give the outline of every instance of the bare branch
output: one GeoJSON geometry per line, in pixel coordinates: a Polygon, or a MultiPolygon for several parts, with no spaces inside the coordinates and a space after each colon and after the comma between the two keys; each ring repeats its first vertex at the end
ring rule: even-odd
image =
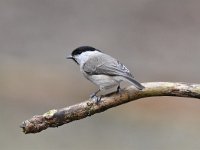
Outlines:
{"type": "Polygon", "coordinates": [[[185,97],[196,98],[200,99],[200,84],[177,83],[165,82],[152,82],[150,83],[144,83],[142,84],[146,87],[142,91],[138,91],[135,87],[131,86],[123,90],[119,93],[118,94],[114,93],[107,95],[101,99],[101,101],[97,104],[96,105],[95,101],[89,100],[82,102],[81,103],[64,108],[57,110],[56,109],[48,111],[48,112],[42,115],[33,116],[32,118],[23,122],[20,126],[25,134],[30,133],[36,133],[46,129],[49,127],[57,127],[66,124],[75,120],[77,120],[85,118],[85,117],[93,115],[93,114],[102,112],[108,109],[122,104],[142,98],[148,97],[161,96],[170,96],[185,97]]]}

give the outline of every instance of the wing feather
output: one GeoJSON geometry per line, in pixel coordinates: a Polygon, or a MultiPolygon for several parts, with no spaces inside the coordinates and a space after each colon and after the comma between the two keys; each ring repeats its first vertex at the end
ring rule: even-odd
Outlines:
{"type": "Polygon", "coordinates": [[[129,70],[121,63],[117,60],[110,56],[105,54],[102,54],[96,57],[93,57],[86,62],[83,66],[83,71],[87,73],[87,74],[94,75],[106,74],[107,75],[114,76],[118,75],[116,76],[132,77],[133,79],[133,77],[129,70]]]}

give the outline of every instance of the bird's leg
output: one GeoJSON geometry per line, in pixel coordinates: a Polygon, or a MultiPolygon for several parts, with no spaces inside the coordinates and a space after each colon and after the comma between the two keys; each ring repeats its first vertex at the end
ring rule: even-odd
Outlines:
{"type": "Polygon", "coordinates": [[[119,93],[121,89],[120,84],[119,82],[119,85],[118,85],[116,93],[119,93]]]}
{"type": "Polygon", "coordinates": [[[100,93],[100,89],[97,90],[97,91],[92,94],[91,94],[90,98],[94,98],[99,91],[100,93]]]}
{"type": "Polygon", "coordinates": [[[96,96],[99,91],[100,93],[100,89],[99,89],[89,97],[92,99],[95,98],[96,103],[99,104],[97,103],[101,100],[102,96],[96,96]]]}

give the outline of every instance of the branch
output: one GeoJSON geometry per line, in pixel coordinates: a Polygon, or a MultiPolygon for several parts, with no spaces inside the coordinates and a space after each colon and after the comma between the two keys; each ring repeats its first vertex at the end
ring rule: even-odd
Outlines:
{"type": "Polygon", "coordinates": [[[200,99],[200,84],[177,83],[165,82],[150,82],[148,83],[144,83],[142,84],[146,87],[142,91],[138,91],[134,86],[130,86],[125,89],[124,89],[118,93],[119,94],[114,93],[104,96],[98,104],[95,103],[95,101],[89,100],[82,102],[81,103],[64,108],[57,110],[56,109],[48,111],[48,112],[42,115],[38,115],[34,116],[30,119],[23,122],[20,126],[25,134],[32,133],[36,133],[46,129],[50,127],[57,127],[67,123],[87,117],[104,111],[108,109],[122,104],[142,98],[148,97],[161,96],[170,96],[185,97],[196,98],[200,99]]]}

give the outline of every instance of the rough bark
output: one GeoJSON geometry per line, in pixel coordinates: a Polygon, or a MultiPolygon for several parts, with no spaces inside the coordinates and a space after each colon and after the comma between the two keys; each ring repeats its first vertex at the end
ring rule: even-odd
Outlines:
{"type": "Polygon", "coordinates": [[[23,122],[20,126],[25,134],[32,133],[36,133],[46,129],[50,127],[57,127],[66,124],[75,120],[83,119],[84,118],[88,116],[94,115],[95,113],[99,113],[104,111],[108,109],[125,103],[136,100],[141,98],[159,96],[170,96],[185,97],[196,98],[200,99],[200,84],[179,83],[163,82],[153,82],[149,83],[143,83],[144,87],[146,88],[141,91],[137,90],[134,86],[130,86],[125,89],[121,90],[118,94],[114,93],[104,96],[98,104],[94,101],[92,100],[88,100],[75,105],[74,105],[60,109],[53,109],[42,115],[38,115],[34,116],[30,119],[23,122]]]}

